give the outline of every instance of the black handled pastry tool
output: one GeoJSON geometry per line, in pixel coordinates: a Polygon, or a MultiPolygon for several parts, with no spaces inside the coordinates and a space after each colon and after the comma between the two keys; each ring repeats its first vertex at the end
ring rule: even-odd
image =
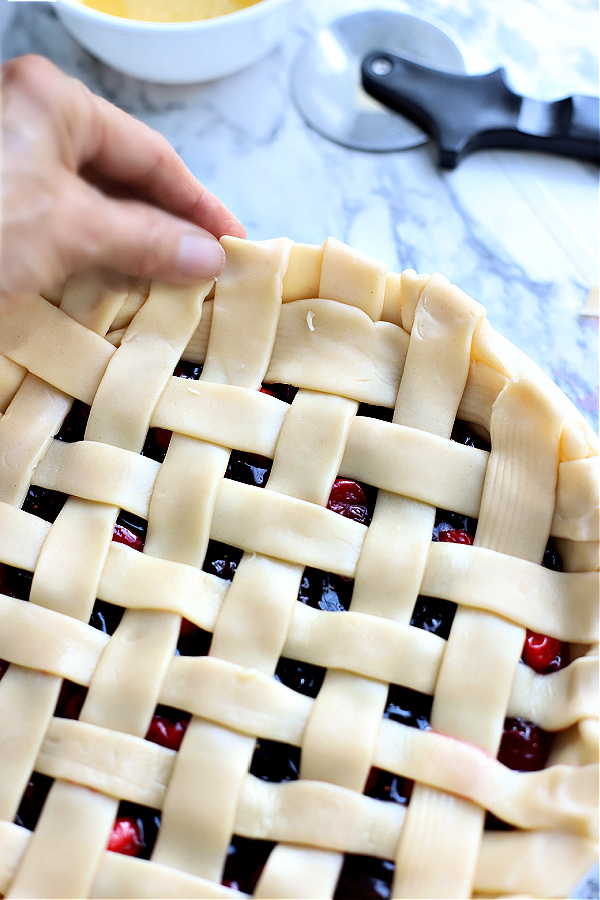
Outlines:
{"type": "Polygon", "coordinates": [[[536,150],[600,163],[600,100],[589,96],[573,96],[550,102],[519,96],[508,87],[503,68],[481,75],[470,75],[440,71],[385,51],[374,51],[364,59],[361,68],[362,84],[367,93],[397,112],[406,116],[431,135],[438,147],[439,166],[452,170],[471,151],[484,148],[508,148],[536,150]]]}

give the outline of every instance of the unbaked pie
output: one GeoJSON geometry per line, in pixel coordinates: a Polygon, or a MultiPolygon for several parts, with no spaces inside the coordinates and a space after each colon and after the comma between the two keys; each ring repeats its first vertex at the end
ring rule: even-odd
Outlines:
{"type": "Polygon", "coordinates": [[[8,897],[228,897],[297,898],[566,896],[597,857],[598,743],[598,441],[577,411],[537,368],[490,327],[480,306],[439,275],[397,274],[332,238],[322,248],[279,239],[255,243],[225,237],[226,267],[216,282],[190,287],[112,282],[102,275],[74,276],[57,296],[36,297],[0,321],[0,893],[8,897]]]}

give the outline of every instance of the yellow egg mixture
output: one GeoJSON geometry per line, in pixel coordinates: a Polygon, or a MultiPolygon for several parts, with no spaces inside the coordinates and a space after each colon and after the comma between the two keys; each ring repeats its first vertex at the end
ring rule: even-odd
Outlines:
{"type": "Polygon", "coordinates": [[[129,19],[154,22],[178,22],[193,21],[221,16],[256,4],[262,0],[81,0],[82,4],[111,15],[129,19]]]}

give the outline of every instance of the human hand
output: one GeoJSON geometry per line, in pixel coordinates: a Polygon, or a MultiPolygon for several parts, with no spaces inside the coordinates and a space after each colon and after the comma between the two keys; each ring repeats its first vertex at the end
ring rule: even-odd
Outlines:
{"type": "Polygon", "coordinates": [[[0,310],[7,309],[29,295],[62,283],[70,274],[91,267],[108,267],[119,272],[180,283],[191,283],[216,276],[223,266],[224,253],[217,239],[226,234],[245,237],[244,227],[221,201],[198,182],[163,136],[90,91],[82,82],[68,76],[42,56],[23,56],[2,65],[2,173],[0,269],[0,310]]]}

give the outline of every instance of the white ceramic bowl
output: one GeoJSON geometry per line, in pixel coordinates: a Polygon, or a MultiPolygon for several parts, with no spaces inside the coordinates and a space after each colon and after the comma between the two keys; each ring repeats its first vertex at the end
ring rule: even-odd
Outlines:
{"type": "Polygon", "coordinates": [[[56,0],[55,9],[63,24],[76,40],[95,56],[121,72],[138,78],[161,83],[180,84],[206,81],[223,77],[245,68],[263,57],[280,42],[287,27],[293,6],[299,0],[263,0],[250,7],[215,18],[183,23],[158,23],[129,20],[99,12],[74,0],[56,0]]]}

